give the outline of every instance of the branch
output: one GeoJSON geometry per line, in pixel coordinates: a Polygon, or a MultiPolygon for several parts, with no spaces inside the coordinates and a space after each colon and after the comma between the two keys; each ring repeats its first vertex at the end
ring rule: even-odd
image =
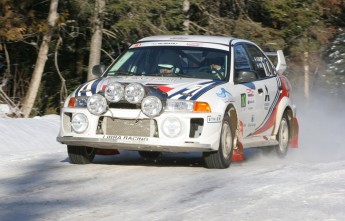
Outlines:
{"type": "Polygon", "coordinates": [[[60,103],[62,103],[65,99],[67,95],[67,90],[65,81],[66,81],[62,75],[59,68],[58,63],[58,52],[59,48],[62,43],[62,39],[60,35],[55,49],[54,57],[54,61],[57,72],[61,80],[60,98],[60,103]]]}
{"type": "Polygon", "coordinates": [[[196,27],[197,28],[202,30],[208,33],[213,34],[214,34],[214,32],[209,30],[205,28],[200,26],[194,22],[190,21],[190,24],[196,27]]]}
{"type": "Polygon", "coordinates": [[[113,32],[107,29],[102,29],[102,32],[108,36],[113,37],[111,38],[117,39],[116,33],[113,32]]]}
{"type": "Polygon", "coordinates": [[[247,21],[249,21],[256,26],[260,27],[261,26],[257,25],[258,24],[254,22],[247,14],[243,9],[240,4],[237,0],[234,0],[236,5],[237,5],[240,10],[240,11],[242,14],[243,15],[249,20],[247,21]]]}
{"type": "Polygon", "coordinates": [[[113,62],[115,60],[108,52],[101,48],[101,51],[105,53],[112,61],[113,62]]]}
{"type": "Polygon", "coordinates": [[[13,113],[14,113],[16,117],[21,117],[22,113],[19,108],[19,104],[17,105],[11,100],[3,90],[2,88],[6,85],[8,80],[5,77],[4,79],[3,77],[2,82],[0,86],[0,97],[9,105],[12,112],[13,113]]]}

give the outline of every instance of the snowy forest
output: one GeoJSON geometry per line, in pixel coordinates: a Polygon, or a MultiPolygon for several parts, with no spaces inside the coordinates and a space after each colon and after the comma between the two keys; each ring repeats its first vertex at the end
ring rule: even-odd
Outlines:
{"type": "Polygon", "coordinates": [[[162,0],[158,1],[140,0],[0,0],[0,104],[6,104],[10,109],[13,117],[25,117],[50,114],[58,114],[63,101],[79,84],[92,78],[91,70],[92,66],[100,63],[108,65],[121,53],[140,38],[152,35],[176,34],[229,36],[251,40],[267,51],[283,50],[288,62],[287,76],[293,84],[294,88],[298,90],[308,99],[312,94],[313,89],[320,88],[334,96],[344,95],[345,87],[345,0],[188,0],[162,0]]]}

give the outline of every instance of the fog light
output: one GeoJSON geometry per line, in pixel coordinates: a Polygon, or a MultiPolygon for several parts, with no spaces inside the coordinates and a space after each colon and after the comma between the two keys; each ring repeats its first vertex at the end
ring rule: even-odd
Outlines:
{"type": "Polygon", "coordinates": [[[172,138],[178,136],[180,133],[182,128],[182,124],[181,124],[180,120],[174,117],[169,117],[164,120],[162,125],[163,131],[163,133],[167,136],[172,138]]]}
{"type": "Polygon", "coordinates": [[[77,133],[81,133],[85,132],[88,127],[88,120],[86,115],[81,113],[76,113],[72,118],[71,124],[73,131],[75,131],[77,133]]]}

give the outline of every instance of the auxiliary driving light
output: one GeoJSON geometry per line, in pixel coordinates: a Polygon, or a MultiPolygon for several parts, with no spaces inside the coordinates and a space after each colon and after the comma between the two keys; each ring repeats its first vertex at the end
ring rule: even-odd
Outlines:
{"type": "Polygon", "coordinates": [[[137,104],[141,102],[145,95],[145,87],[138,83],[129,83],[125,88],[125,98],[128,102],[133,104],[137,104]]]}
{"type": "Polygon", "coordinates": [[[161,112],[163,108],[162,102],[158,97],[154,96],[148,96],[144,98],[141,105],[141,110],[142,108],[143,113],[149,117],[151,117],[158,116],[161,112]]]}
{"type": "Polygon", "coordinates": [[[105,98],[101,95],[99,94],[95,94],[90,97],[89,98],[87,102],[87,108],[89,111],[91,113],[95,115],[100,115],[106,112],[108,108],[107,102],[105,98]]]}
{"type": "Polygon", "coordinates": [[[105,97],[108,101],[113,102],[117,102],[121,100],[123,98],[124,94],[124,86],[121,84],[117,82],[110,82],[107,86],[105,90],[105,97]]]}

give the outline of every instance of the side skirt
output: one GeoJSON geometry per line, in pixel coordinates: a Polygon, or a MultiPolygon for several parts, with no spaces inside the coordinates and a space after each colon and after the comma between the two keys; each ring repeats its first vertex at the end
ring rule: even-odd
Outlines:
{"type": "Polygon", "coordinates": [[[278,145],[278,141],[277,141],[275,136],[263,136],[265,137],[259,136],[256,136],[252,137],[248,137],[243,139],[243,147],[245,148],[260,147],[271,146],[278,145]]]}

